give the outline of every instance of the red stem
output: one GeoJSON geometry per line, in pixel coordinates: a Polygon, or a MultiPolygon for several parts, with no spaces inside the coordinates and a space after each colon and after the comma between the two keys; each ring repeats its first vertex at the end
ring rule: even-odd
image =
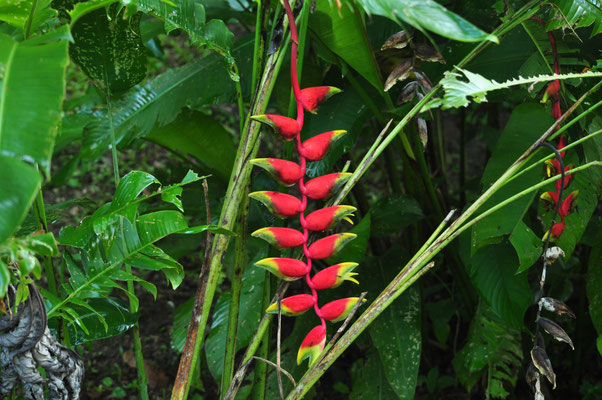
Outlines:
{"type": "Polygon", "coordinates": [[[316,314],[319,318],[324,329],[326,329],[326,323],[318,305],[318,295],[310,276],[312,262],[307,244],[309,233],[306,222],[305,216],[305,212],[307,205],[307,200],[306,189],[303,177],[306,172],[306,162],[300,137],[304,122],[304,111],[302,103],[301,88],[300,90],[297,65],[298,59],[298,34],[293,13],[288,0],[283,1],[289,23],[291,34],[292,45],[291,54],[291,80],[294,96],[297,106],[297,115],[298,131],[296,137],[296,147],[300,160],[300,164],[302,173],[302,177],[299,181],[299,188],[301,195],[302,205],[299,218],[303,231],[304,241],[303,246],[303,250],[306,260],[306,280],[307,284],[311,290],[314,303],[314,309],[316,314]]]}

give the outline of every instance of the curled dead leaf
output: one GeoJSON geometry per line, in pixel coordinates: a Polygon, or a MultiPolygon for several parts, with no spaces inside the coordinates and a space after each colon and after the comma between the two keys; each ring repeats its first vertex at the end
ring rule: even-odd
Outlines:
{"type": "Polygon", "coordinates": [[[576,317],[572,310],[563,302],[559,300],[549,297],[542,297],[538,302],[541,307],[548,311],[553,312],[559,315],[565,314],[572,318],[576,317]]]}
{"type": "Polygon", "coordinates": [[[403,30],[396,33],[389,37],[381,47],[381,51],[389,49],[401,49],[405,48],[408,44],[412,37],[403,30]]]}
{"type": "Polygon", "coordinates": [[[433,62],[438,62],[443,64],[447,64],[446,63],[443,57],[440,52],[439,52],[433,47],[429,45],[421,43],[417,43],[414,47],[414,53],[416,57],[424,61],[433,62]]]}
{"type": "Polygon", "coordinates": [[[536,346],[531,350],[531,358],[535,366],[539,372],[547,378],[554,388],[556,387],[556,377],[553,371],[551,363],[545,351],[542,347],[536,346]]]}
{"type": "Polygon", "coordinates": [[[567,343],[574,351],[574,346],[572,341],[568,334],[564,331],[560,325],[549,319],[541,317],[539,317],[536,321],[546,332],[552,336],[555,340],[567,343]]]}
{"type": "Polygon", "coordinates": [[[406,79],[410,76],[413,71],[413,67],[414,59],[410,58],[411,59],[406,59],[393,70],[386,80],[384,90],[387,91],[393,87],[396,83],[402,81],[406,79]]]}

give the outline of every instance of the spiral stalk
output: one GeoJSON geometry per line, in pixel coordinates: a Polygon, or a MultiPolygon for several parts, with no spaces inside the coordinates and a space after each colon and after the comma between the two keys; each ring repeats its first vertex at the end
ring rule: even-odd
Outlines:
{"type": "Polygon", "coordinates": [[[274,227],[261,228],[251,234],[265,240],[278,249],[301,247],[304,260],[277,257],[260,260],[255,265],[266,269],[282,279],[290,281],[304,278],[311,294],[300,294],[288,297],[268,307],[267,312],[280,313],[286,316],[296,316],[312,309],[321,322],[309,332],[301,344],[297,359],[298,364],[307,357],[311,366],[324,348],[326,340],[326,321],[336,322],[345,319],[359,301],[358,297],[335,300],[319,307],[318,290],[336,288],[346,280],[356,283],[353,271],[357,263],[340,263],[324,269],[312,276],[312,260],[333,258],[343,246],[356,236],[351,233],[340,233],[327,236],[309,244],[310,232],[319,232],[333,228],[343,219],[350,221],[354,207],[343,205],[321,208],[307,214],[309,200],[324,200],[337,192],[352,174],[346,173],[332,173],[306,181],[305,176],[308,162],[319,161],[326,155],[333,143],[347,132],[340,130],[324,132],[302,142],[301,135],[304,123],[304,112],[316,113],[320,103],[341,90],[326,86],[301,89],[297,70],[299,39],[293,12],[288,2],[283,1],[290,27],[292,44],[291,55],[291,83],[297,110],[296,119],[273,114],[257,115],[250,118],[269,126],[280,140],[294,141],[299,163],[273,158],[253,159],[251,163],[264,169],[277,181],[284,186],[298,185],[300,198],[287,194],[271,191],[253,192],[249,196],[263,203],[271,213],[280,218],[294,217],[298,215],[301,231],[292,228],[274,227]]]}

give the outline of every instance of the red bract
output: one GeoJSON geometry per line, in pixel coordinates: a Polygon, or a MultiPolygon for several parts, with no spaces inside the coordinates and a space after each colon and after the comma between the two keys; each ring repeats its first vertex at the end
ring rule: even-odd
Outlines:
{"type": "Polygon", "coordinates": [[[561,135],[559,142],[556,148],[560,153],[561,158],[565,156],[566,151],[560,151],[566,147],[566,137],[563,135],[561,135]]]}
{"type": "MultiPolygon", "coordinates": [[[[311,308],[315,304],[312,296],[308,294],[301,294],[288,297],[281,300],[281,311],[283,315],[288,316],[297,316],[302,314],[311,308]]],[[[278,313],[278,303],[276,302],[269,306],[266,310],[266,312],[271,313],[278,313]]]]}
{"type": "Polygon", "coordinates": [[[290,186],[298,182],[302,178],[303,174],[300,166],[296,163],[286,160],[274,158],[262,158],[250,160],[251,164],[258,166],[264,169],[279,183],[284,186],[290,186]]]}
{"type": "Polygon", "coordinates": [[[259,229],[252,233],[252,236],[261,238],[265,240],[277,249],[282,249],[300,246],[304,243],[304,237],[302,233],[294,229],[278,227],[267,227],[259,229]]]}
{"type": "Polygon", "coordinates": [[[292,281],[301,278],[308,272],[306,264],[300,260],[289,258],[267,258],[255,262],[255,265],[268,270],[279,278],[288,281],[292,281]]]}
{"type": "Polygon", "coordinates": [[[359,300],[359,297],[351,297],[349,298],[345,298],[333,301],[326,304],[319,309],[321,313],[323,318],[328,321],[335,322],[345,319],[353,309],[359,300]]]}
{"type": "Polygon", "coordinates": [[[541,199],[545,211],[550,211],[554,210],[558,201],[558,193],[556,192],[544,192],[540,197],[540,201],[541,199]]]}
{"type": "Polygon", "coordinates": [[[556,99],[558,98],[558,94],[560,89],[560,82],[559,80],[555,80],[549,84],[546,90],[545,94],[556,99]]]}
{"type": "Polygon", "coordinates": [[[312,87],[301,90],[301,102],[305,110],[306,110],[314,114],[316,113],[318,105],[323,101],[327,99],[333,95],[340,92],[340,89],[334,87],[324,86],[317,87],[312,87]]]}
{"type": "Polygon", "coordinates": [[[315,136],[303,142],[302,147],[303,156],[309,161],[319,161],[326,155],[332,143],[340,139],[347,131],[341,130],[336,130],[334,131],[326,132],[315,136]]]}
{"type": "Polygon", "coordinates": [[[347,262],[343,263],[340,263],[324,269],[313,276],[312,280],[311,280],[316,290],[329,289],[338,287],[346,280],[359,284],[359,283],[353,276],[359,275],[356,273],[351,271],[359,265],[356,263],[347,262]]]}
{"type": "Polygon", "coordinates": [[[280,218],[284,218],[296,215],[302,210],[302,204],[300,200],[294,196],[273,191],[260,191],[258,192],[254,192],[249,194],[250,197],[263,203],[269,210],[272,214],[280,218]]]}
{"type": "Polygon", "coordinates": [[[575,191],[568,195],[564,200],[561,205],[559,209],[559,215],[563,218],[569,215],[573,212],[576,207],[576,200],[579,195],[579,191],[575,189],[575,191]]]}
{"type": "Polygon", "coordinates": [[[306,217],[306,228],[312,231],[323,231],[333,227],[343,219],[351,221],[348,217],[353,215],[351,214],[356,211],[356,207],[342,205],[340,206],[334,206],[321,209],[313,212],[306,217]]]}
{"type": "Polygon", "coordinates": [[[299,349],[297,357],[297,364],[300,364],[304,359],[309,358],[309,366],[312,366],[317,360],[317,358],[324,348],[326,339],[326,328],[322,325],[318,325],[311,330],[307,335],[303,341],[299,349]]]}
{"type": "MultiPolygon", "coordinates": [[[[553,242],[555,241],[561,236],[565,229],[565,223],[564,219],[560,222],[555,224],[552,228],[550,237],[550,241],[553,242]]],[[[546,231],[546,232],[542,238],[542,241],[545,241],[548,235],[548,231],[546,231]]]]}
{"type": "Polygon", "coordinates": [[[312,259],[323,259],[333,257],[350,241],[354,239],[357,235],[350,233],[341,233],[337,234],[331,235],[314,242],[309,248],[309,254],[312,259]]]}
{"type": "Polygon", "coordinates": [[[273,114],[266,114],[262,115],[251,116],[250,118],[254,120],[267,125],[272,128],[272,129],[277,136],[278,137],[286,141],[289,141],[295,138],[300,131],[299,123],[295,120],[287,117],[273,114]]]}
{"type": "Polygon", "coordinates": [[[340,189],[342,185],[344,185],[352,175],[351,173],[332,173],[315,178],[307,182],[305,186],[307,196],[312,199],[317,200],[321,200],[329,197],[340,189]]]}

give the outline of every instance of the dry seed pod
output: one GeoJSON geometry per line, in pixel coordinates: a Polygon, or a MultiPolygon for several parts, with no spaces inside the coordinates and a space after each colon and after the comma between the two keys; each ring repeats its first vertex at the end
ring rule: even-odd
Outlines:
{"type": "Polygon", "coordinates": [[[546,264],[549,265],[553,264],[559,257],[565,257],[565,254],[563,250],[559,247],[555,246],[548,249],[544,257],[546,261],[546,264]]]}
{"type": "Polygon", "coordinates": [[[413,71],[414,58],[410,58],[405,60],[394,69],[388,77],[385,83],[384,91],[389,91],[396,83],[404,80],[408,78],[413,71]]]}
{"type": "Polygon", "coordinates": [[[406,47],[411,39],[413,38],[409,35],[403,30],[396,33],[389,37],[381,47],[381,51],[389,49],[402,49],[406,47]]]}
{"type": "Polygon", "coordinates": [[[417,129],[419,134],[423,149],[423,150],[427,148],[426,147],[428,142],[428,130],[426,122],[423,118],[417,116],[416,121],[417,129]]]}
{"type": "Polygon", "coordinates": [[[416,69],[414,69],[414,73],[416,80],[424,92],[427,93],[431,91],[433,87],[432,83],[426,75],[425,73],[420,70],[416,69]]]}
{"type": "Polygon", "coordinates": [[[413,100],[417,93],[418,86],[418,82],[414,81],[412,81],[405,85],[401,92],[401,93],[397,100],[397,104],[407,103],[408,102],[412,100],[413,100]]]}
{"type": "Polygon", "coordinates": [[[542,297],[539,301],[539,305],[548,311],[553,312],[559,315],[566,314],[571,318],[575,318],[575,315],[569,307],[563,302],[559,300],[549,297],[542,297]]]}
{"type": "Polygon", "coordinates": [[[534,364],[538,371],[548,379],[550,383],[552,383],[554,390],[556,386],[556,377],[553,371],[551,363],[545,351],[542,347],[536,346],[531,350],[531,358],[534,364]]]}
{"type": "Polygon", "coordinates": [[[532,390],[535,392],[535,385],[540,375],[537,369],[533,363],[531,361],[526,371],[525,378],[526,381],[532,390]]]}
{"type": "Polygon", "coordinates": [[[567,343],[574,351],[574,346],[572,341],[566,332],[558,324],[551,320],[543,317],[539,317],[536,321],[538,324],[540,326],[556,340],[567,343]]]}
{"type": "Polygon", "coordinates": [[[446,63],[442,55],[433,47],[429,45],[421,43],[417,43],[414,47],[414,53],[416,57],[424,61],[433,62],[438,62],[443,64],[447,64],[446,63]]]}

